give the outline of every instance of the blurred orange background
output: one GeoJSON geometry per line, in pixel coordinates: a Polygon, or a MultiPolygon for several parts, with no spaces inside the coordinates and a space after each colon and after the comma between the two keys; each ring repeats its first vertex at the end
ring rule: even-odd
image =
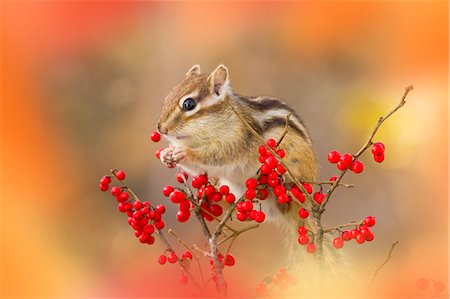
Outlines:
{"type": "MultiPolygon", "coordinates": [[[[130,183],[141,196],[156,203],[163,202],[160,190],[166,183],[175,183],[174,172],[164,168],[152,155],[159,146],[148,141],[148,135],[154,129],[165,95],[193,64],[199,63],[206,72],[223,62],[230,70],[231,84],[238,93],[249,95],[269,95],[285,99],[302,115],[313,137],[324,180],[334,174],[334,168],[326,164],[326,153],[332,149],[354,152],[363,144],[378,117],[396,105],[406,86],[412,84],[415,88],[407,100],[407,105],[383,126],[378,137],[387,145],[386,162],[376,166],[367,154],[365,174],[348,176],[346,180],[357,185],[354,189],[337,191],[324,216],[325,223],[331,225],[352,221],[373,213],[377,218],[374,242],[360,246],[350,244],[344,248],[352,259],[357,276],[369,281],[375,266],[383,260],[392,242],[400,240],[392,259],[381,271],[371,292],[358,291],[357,296],[364,294],[386,297],[429,297],[434,292],[415,288],[417,279],[423,277],[444,282],[448,291],[448,1],[274,2],[76,2],[6,1],[1,3],[1,56],[2,64],[1,111],[1,298],[51,298],[169,296],[179,295],[176,267],[156,265],[155,259],[164,248],[159,244],[149,247],[138,244],[122,215],[118,215],[114,200],[98,191],[98,179],[112,168],[126,169],[130,183]]],[[[242,278],[231,291],[240,294],[238,286],[250,288],[268,274],[284,265],[272,256],[281,254],[276,244],[265,244],[269,233],[274,240],[281,239],[273,228],[264,225],[259,232],[251,232],[235,246],[236,266],[224,274],[242,278]]],[[[172,209],[166,217],[168,224],[192,242],[200,242],[197,224],[177,225],[172,209]]],[[[180,290],[186,295],[193,291],[187,287],[180,290]]]]}

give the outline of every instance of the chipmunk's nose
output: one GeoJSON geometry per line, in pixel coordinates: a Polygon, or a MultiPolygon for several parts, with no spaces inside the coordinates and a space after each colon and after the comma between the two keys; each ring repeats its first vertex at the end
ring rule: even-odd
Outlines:
{"type": "Polygon", "coordinates": [[[158,131],[162,134],[167,134],[167,128],[165,128],[165,127],[160,124],[162,123],[158,123],[157,126],[158,131]]]}

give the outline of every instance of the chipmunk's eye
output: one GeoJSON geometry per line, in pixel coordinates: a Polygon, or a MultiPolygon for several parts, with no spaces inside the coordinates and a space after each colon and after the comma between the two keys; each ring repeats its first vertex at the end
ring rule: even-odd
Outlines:
{"type": "Polygon", "coordinates": [[[195,100],[191,98],[186,98],[188,99],[185,99],[182,105],[182,110],[185,111],[190,111],[196,108],[196,104],[195,100]]]}

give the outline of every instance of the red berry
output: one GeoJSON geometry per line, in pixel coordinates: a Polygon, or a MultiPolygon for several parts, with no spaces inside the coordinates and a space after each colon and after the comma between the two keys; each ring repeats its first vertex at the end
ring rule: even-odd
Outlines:
{"type": "Polygon", "coordinates": [[[169,199],[174,203],[180,203],[186,200],[186,198],[185,194],[179,191],[174,191],[170,194],[169,199]]]}
{"type": "Polygon", "coordinates": [[[328,160],[329,162],[334,164],[338,162],[339,162],[339,161],[341,157],[340,153],[337,151],[333,150],[328,153],[328,160]]]}
{"type": "Polygon", "coordinates": [[[280,184],[279,180],[277,179],[273,179],[275,180],[269,180],[267,184],[269,185],[267,186],[274,187],[275,187],[280,184]]]}
{"type": "Polygon", "coordinates": [[[188,176],[186,172],[178,172],[176,175],[177,181],[180,183],[184,183],[188,178],[188,176]]]}
{"type": "Polygon", "coordinates": [[[340,160],[337,164],[337,168],[342,171],[347,169],[348,167],[348,166],[345,162],[341,161],[340,160]]]}
{"type": "Polygon", "coordinates": [[[298,239],[299,244],[304,245],[308,244],[310,240],[309,241],[309,237],[305,234],[303,234],[299,236],[298,239]]]}
{"type": "Polygon", "coordinates": [[[155,152],[155,157],[158,159],[160,159],[161,152],[165,149],[163,148],[160,149],[155,152]]]}
{"type": "Polygon", "coordinates": [[[186,222],[190,217],[190,212],[189,210],[185,211],[180,210],[180,211],[177,212],[177,220],[180,222],[186,222]]]}
{"type": "Polygon", "coordinates": [[[337,249],[338,249],[342,248],[344,244],[344,240],[341,238],[335,238],[333,241],[333,246],[337,249]]]}
{"type": "Polygon", "coordinates": [[[364,223],[367,227],[371,227],[375,225],[376,221],[375,222],[375,217],[373,216],[368,216],[364,219],[364,223]]]}
{"type": "Polygon", "coordinates": [[[116,196],[117,196],[121,193],[121,189],[117,186],[113,186],[111,189],[111,195],[116,196]]]}
{"type": "Polygon", "coordinates": [[[307,183],[302,183],[302,185],[306,191],[310,194],[312,193],[313,189],[312,185],[307,183]]]}
{"type": "Polygon", "coordinates": [[[185,285],[183,284],[187,284],[189,279],[188,280],[188,276],[184,274],[183,274],[181,275],[180,275],[179,279],[179,283],[185,285]]]}
{"type": "Polygon", "coordinates": [[[227,254],[225,258],[225,265],[228,266],[233,266],[235,263],[235,259],[233,255],[229,254],[227,254]]]}
{"type": "Polygon", "coordinates": [[[155,229],[156,228],[159,230],[163,229],[165,227],[165,223],[161,220],[159,221],[154,222],[155,229]]]}
{"type": "Polygon", "coordinates": [[[375,156],[382,155],[384,153],[385,149],[385,147],[383,143],[379,142],[372,144],[372,154],[375,156]]]}
{"type": "Polygon", "coordinates": [[[283,194],[286,194],[286,190],[284,186],[282,185],[279,185],[275,186],[275,187],[273,191],[275,196],[279,196],[283,194]]]}
{"type": "Polygon", "coordinates": [[[172,252],[168,255],[167,259],[169,263],[176,263],[178,261],[178,257],[177,257],[176,253],[172,252]]]}
{"type": "Polygon", "coordinates": [[[212,199],[212,198],[216,192],[215,187],[211,185],[207,185],[204,190],[204,192],[206,196],[208,199],[212,199]]]}
{"type": "Polygon", "coordinates": [[[191,206],[191,203],[187,200],[184,201],[180,203],[179,204],[179,210],[182,211],[189,211],[191,206]]]}
{"type": "Polygon", "coordinates": [[[284,204],[290,201],[290,197],[286,194],[281,194],[281,195],[277,197],[277,199],[280,204],[284,204]]]}
{"type": "Polygon", "coordinates": [[[301,208],[300,208],[298,212],[298,214],[300,218],[304,218],[304,219],[308,217],[309,215],[309,211],[305,210],[307,209],[301,208]]]}
{"type": "Polygon", "coordinates": [[[316,203],[320,205],[322,203],[326,196],[325,194],[319,192],[315,192],[317,193],[314,193],[313,198],[316,202],[316,203]]]}
{"type": "Polygon", "coordinates": [[[355,239],[357,240],[355,241],[359,244],[361,244],[365,242],[365,235],[361,233],[358,233],[355,239]]]}
{"type": "Polygon", "coordinates": [[[260,167],[260,169],[261,173],[267,175],[273,170],[265,163],[260,167]]]}
{"type": "Polygon", "coordinates": [[[267,184],[268,180],[268,176],[266,175],[260,175],[260,177],[258,179],[259,184],[263,185],[266,184],[267,184]]]}
{"type": "Polygon", "coordinates": [[[260,295],[262,295],[266,293],[266,285],[263,283],[258,283],[256,286],[256,293],[260,295]]]}
{"type": "Polygon", "coordinates": [[[215,216],[217,217],[222,215],[223,210],[221,206],[216,204],[214,204],[210,206],[211,213],[215,216]]]}
{"type": "Polygon", "coordinates": [[[359,233],[359,230],[355,229],[354,229],[350,231],[351,233],[352,238],[356,238],[359,233]]]}
{"type": "Polygon", "coordinates": [[[308,253],[314,253],[316,251],[316,247],[315,243],[309,243],[306,245],[306,249],[308,253]]]}
{"type": "Polygon", "coordinates": [[[161,204],[159,204],[155,207],[155,211],[159,214],[164,214],[166,210],[165,206],[161,204]]]}
{"type": "Polygon", "coordinates": [[[425,278],[421,278],[417,280],[416,285],[418,288],[423,290],[428,288],[429,286],[429,280],[425,278]]]}
{"type": "Polygon", "coordinates": [[[264,222],[265,218],[266,217],[264,212],[262,211],[258,211],[255,216],[254,219],[256,222],[260,223],[264,222]]]}
{"type": "Polygon", "coordinates": [[[357,160],[355,160],[351,165],[350,167],[351,171],[352,171],[356,173],[361,173],[363,171],[364,167],[363,163],[357,160]]]}
{"type": "Polygon", "coordinates": [[[257,198],[261,200],[265,200],[268,196],[268,191],[265,189],[260,189],[259,191],[258,189],[257,198]]]}
{"type": "Polygon", "coordinates": [[[270,148],[274,148],[275,147],[277,143],[275,139],[271,138],[269,139],[268,139],[266,143],[267,143],[267,144],[270,148]]]}
{"type": "Polygon", "coordinates": [[[445,290],[445,284],[443,282],[439,281],[435,281],[433,284],[434,289],[436,294],[438,294],[445,290]]]}
{"type": "Polygon", "coordinates": [[[352,233],[349,231],[347,230],[342,233],[342,238],[344,241],[348,241],[352,239],[353,237],[352,238],[352,233]]]}
{"type": "Polygon", "coordinates": [[[105,185],[109,185],[107,184],[111,183],[111,178],[110,176],[106,176],[106,175],[102,177],[100,181],[100,184],[105,185]]]}
{"type": "Polygon", "coordinates": [[[205,184],[202,178],[198,177],[193,177],[191,183],[192,187],[196,188],[197,189],[198,189],[203,185],[205,184]]]}
{"type": "Polygon", "coordinates": [[[164,265],[166,263],[167,259],[168,258],[164,255],[160,255],[157,260],[160,265],[164,265]]]}
{"type": "Polygon", "coordinates": [[[162,193],[163,193],[164,196],[168,197],[174,190],[173,186],[169,185],[166,185],[163,189],[162,193]]]}
{"type": "Polygon", "coordinates": [[[105,184],[99,184],[99,186],[100,190],[104,192],[108,190],[109,189],[109,185],[105,184]]]}
{"type": "Polygon", "coordinates": [[[156,132],[152,132],[150,138],[153,142],[159,142],[161,138],[161,136],[158,132],[154,131],[156,132]]]}
{"type": "Polygon", "coordinates": [[[253,189],[247,189],[245,193],[245,196],[246,198],[251,200],[255,198],[256,196],[256,191],[253,189]]]}
{"type": "Polygon", "coordinates": [[[347,165],[349,166],[352,162],[353,160],[353,156],[347,153],[346,153],[342,155],[340,161],[342,161],[347,165]]]}
{"type": "Polygon", "coordinates": [[[230,190],[229,186],[225,185],[221,185],[223,186],[220,186],[219,190],[220,194],[224,195],[228,195],[230,191],[230,190]]]}
{"type": "Polygon", "coordinates": [[[149,234],[153,234],[153,233],[155,230],[154,226],[151,224],[147,224],[143,227],[145,228],[143,229],[145,233],[149,234]]]}
{"type": "Polygon", "coordinates": [[[245,201],[242,203],[242,207],[244,211],[251,212],[249,211],[253,210],[253,203],[250,201],[245,201]]]}
{"type": "Polygon", "coordinates": [[[187,259],[192,260],[193,256],[191,252],[187,251],[182,254],[182,259],[187,259]]]}
{"type": "Polygon", "coordinates": [[[333,176],[328,180],[331,182],[333,182],[337,180],[337,176],[333,176]]]}
{"type": "Polygon", "coordinates": [[[369,242],[373,240],[374,239],[374,235],[369,229],[369,231],[366,235],[365,237],[366,241],[370,241],[369,242]]]}
{"type": "MultiPolygon", "coordinates": [[[[123,202],[128,200],[129,198],[129,194],[126,192],[121,192],[118,197],[118,201],[123,202]]],[[[116,198],[117,200],[117,197],[116,198]]]]}
{"type": "Polygon", "coordinates": [[[267,150],[265,146],[264,145],[260,145],[258,149],[259,154],[262,156],[264,156],[266,154],[267,150]]]}
{"type": "Polygon", "coordinates": [[[374,160],[379,163],[383,162],[385,157],[384,158],[384,154],[379,154],[381,155],[376,155],[374,156],[374,160]]]}
{"type": "Polygon", "coordinates": [[[115,177],[119,180],[121,181],[125,179],[126,175],[124,171],[122,170],[117,170],[119,171],[115,172],[115,177]]]}
{"type": "Polygon", "coordinates": [[[244,221],[246,220],[248,216],[247,213],[243,212],[239,212],[239,210],[236,214],[236,218],[240,221],[244,221]]]}
{"type": "Polygon", "coordinates": [[[246,187],[249,189],[255,189],[258,185],[258,183],[256,179],[254,178],[251,178],[247,179],[246,183],[246,187]]]}
{"type": "Polygon", "coordinates": [[[277,150],[276,152],[280,158],[284,158],[285,156],[286,155],[284,150],[282,149],[277,150]]]}
{"type": "Polygon", "coordinates": [[[306,235],[307,231],[306,227],[304,226],[300,226],[299,225],[298,230],[299,235],[306,235]]]}
{"type": "Polygon", "coordinates": [[[285,167],[281,164],[280,164],[278,165],[277,165],[276,169],[279,174],[283,174],[287,172],[286,171],[285,167]]]}
{"type": "Polygon", "coordinates": [[[278,164],[278,160],[273,156],[269,156],[265,161],[265,164],[271,169],[272,169],[276,168],[278,164]]]}
{"type": "Polygon", "coordinates": [[[230,204],[234,203],[235,199],[235,198],[234,194],[229,194],[225,196],[225,201],[230,204]]]}
{"type": "Polygon", "coordinates": [[[297,187],[294,187],[290,189],[291,194],[298,200],[302,203],[305,201],[305,198],[303,194],[297,187]]]}

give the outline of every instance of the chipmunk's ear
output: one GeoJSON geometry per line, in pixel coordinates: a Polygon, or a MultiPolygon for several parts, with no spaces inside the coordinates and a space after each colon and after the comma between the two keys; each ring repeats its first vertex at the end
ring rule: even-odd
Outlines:
{"type": "Polygon", "coordinates": [[[201,72],[201,70],[199,65],[195,65],[193,66],[187,71],[186,76],[187,77],[188,77],[195,74],[195,75],[199,75],[201,72]]]}
{"type": "Polygon", "coordinates": [[[224,65],[220,65],[209,75],[208,80],[208,82],[211,92],[214,92],[215,94],[219,95],[229,87],[229,75],[228,70],[224,65]]]}

